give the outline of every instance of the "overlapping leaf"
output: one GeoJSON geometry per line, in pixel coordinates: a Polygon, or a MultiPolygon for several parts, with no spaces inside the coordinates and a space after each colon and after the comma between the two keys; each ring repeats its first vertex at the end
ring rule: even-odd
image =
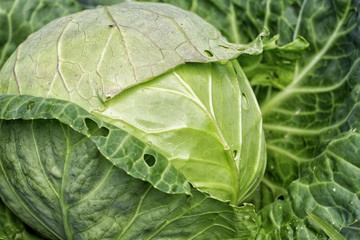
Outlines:
{"type": "Polygon", "coordinates": [[[274,34],[280,34],[278,44],[284,44],[296,40],[299,36],[303,37],[309,42],[309,46],[301,55],[289,62],[294,70],[282,87],[266,84],[257,91],[264,120],[264,127],[266,134],[269,163],[262,189],[270,189],[274,197],[279,197],[285,201],[278,200],[262,210],[263,233],[258,236],[265,239],[292,238],[302,239],[327,238],[318,226],[307,218],[305,210],[312,212],[331,224],[337,230],[350,225],[359,219],[358,192],[358,184],[355,179],[359,173],[357,156],[359,147],[358,134],[359,78],[359,46],[357,9],[359,3],[355,1],[304,1],[300,3],[281,3],[277,9],[273,1],[269,1],[268,16],[276,16],[276,24],[271,24],[274,34]],[[268,219],[268,217],[278,215],[282,221],[268,219]],[[279,212],[277,208],[288,209],[279,212]]]}
{"type": "Polygon", "coordinates": [[[265,144],[263,136],[261,117],[255,97],[247,80],[237,62],[230,62],[224,65],[214,64],[187,64],[148,82],[124,92],[115,98],[108,101],[106,110],[94,113],[102,119],[128,131],[142,141],[150,144],[164,155],[197,188],[208,193],[212,196],[223,201],[229,201],[233,204],[238,204],[255,189],[261,179],[265,166],[265,144]]]}
{"type": "MultiPolygon", "coordinates": [[[[220,239],[246,239],[253,238],[257,231],[257,223],[253,206],[233,207],[226,203],[222,203],[194,190],[191,196],[183,194],[167,194],[155,189],[148,182],[135,179],[113,165],[100,154],[97,146],[89,137],[56,120],[1,120],[0,148],[1,152],[0,173],[1,194],[12,209],[16,212],[21,212],[20,216],[24,222],[51,239],[220,239]]],[[[95,133],[101,133],[102,129],[98,129],[95,133]]]]}
{"type": "Polygon", "coordinates": [[[101,121],[75,104],[68,102],[54,99],[44,98],[38,98],[24,95],[18,96],[1,95],[0,98],[0,119],[6,120],[19,119],[57,119],[64,124],[68,125],[74,130],[90,138],[96,145],[99,149],[102,155],[116,166],[123,170],[135,178],[146,180],[162,191],[169,193],[190,193],[190,187],[186,179],[168,160],[158,153],[154,151],[151,147],[140,141],[123,130],[101,121]],[[146,160],[146,155],[150,155],[154,158],[154,162],[150,165],[146,160]]]}

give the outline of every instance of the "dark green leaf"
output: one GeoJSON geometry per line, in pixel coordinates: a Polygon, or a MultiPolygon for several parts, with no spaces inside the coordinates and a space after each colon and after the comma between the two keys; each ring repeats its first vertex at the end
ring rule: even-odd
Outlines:
{"type": "Polygon", "coordinates": [[[37,236],[32,232],[30,232],[28,227],[17,217],[11,212],[0,199],[0,239],[3,240],[39,240],[43,239],[37,236]]]}
{"type": "Polygon", "coordinates": [[[257,231],[258,224],[253,206],[233,207],[226,203],[215,200],[193,189],[192,196],[181,194],[167,194],[153,188],[151,184],[134,178],[114,166],[100,154],[97,145],[87,136],[75,131],[70,127],[55,120],[1,120],[0,145],[1,158],[0,165],[0,193],[15,212],[19,213],[24,221],[38,231],[52,239],[238,239],[252,239],[257,231]]]}

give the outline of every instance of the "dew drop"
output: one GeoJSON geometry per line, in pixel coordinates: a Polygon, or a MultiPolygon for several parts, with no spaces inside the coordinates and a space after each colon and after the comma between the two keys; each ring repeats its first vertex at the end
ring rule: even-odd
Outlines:
{"type": "Polygon", "coordinates": [[[336,188],[331,189],[335,192],[336,192],[336,188]]]}
{"type": "Polygon", "coordinates": [[[230,146],[229,145],[225,145],[224,148],[224,150],[229,150],[230,148],[230,146]]]}
{"type": "Polygon", "coordinates": [[[352,201],[349,203],[354,204],[354,202],[352,201]]]}
{"type": "Polygon", "coordinates": [[[301,112],[301,108],[297,109],[297,111],[295,113],[295,115],[297,115],[301,112]]]}
{"type": "Polygon", "coordinates": [[[357,130],[355,127],[352,131],[352,132],[356,132],[357,130]]]}
{"type": "Polygon", "coordinates": [[[246,219],[247,220],[251,217],[247,215],[243,217],[246,219]]]}
{"type": "Polygon", "coordinates": [[[247,96],[243,93],[242,92],[242,96],[241,101],[242,99],[241,105],[244,110],[248,110],[250,107],[250,105],[248,101],[247,96]]]}

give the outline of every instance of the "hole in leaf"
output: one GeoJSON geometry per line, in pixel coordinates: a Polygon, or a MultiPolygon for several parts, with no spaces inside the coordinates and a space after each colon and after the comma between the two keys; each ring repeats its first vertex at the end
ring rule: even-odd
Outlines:
{"type": "Polygon", "coordinates": [[[234,150],[233,153],[234,158],[235,158],[237,154],[237,150],[234,150]]]}
{"type": "Polygon", "coordinates": [[[245,93],[242,93],[241,105],[243,109],[248,110],[250,107],[250,105],[247,97],[245,93]]]}
{"type": "Polygon", "coordinates": [[[109,27],[110,28],[114,27],[115,26],[111,24],[107,26],[109,27]]]}
{"type": "Polygon", "coordinates": [[[29,110],[33,109],[33,108],[35,104],[35,102],[34,101],[30,101],[27,105],[27,109],[29,110]]]}
{"type": "Polygon", "coordinates": [[[276,198],[279,200],[284,200],[284,196],[282,195],[281,195],[276,198]]]}
{"type": "Polygon", "coordinates": [[[151,167],[155,164],[156,160],[154,156],[150,154],[145,154],[144,153],[143,158],[146,164],[150,167],[151,167]]]}
{"type": "Polygon", "coordinates": [[[89,118],[86,118],[85,121],[85,123],[88,128],[91,135],[96,136],[100,136],[107,137],[109,133],[109,129],[105,127],[103,127],[99,128],[98,124],[93,120],[89,118]]]}
{"type": "Polygon", "coordinates": [[[220,45],[218,46],[226,49],[229,49],[229,47],[223,45],[220,45]]]}
{"type": "Polygon", "coordinates": [[[213,57],[214,56],[213,53],[209,50],[204,50],[204,51],[208,57],[213,57]]]}

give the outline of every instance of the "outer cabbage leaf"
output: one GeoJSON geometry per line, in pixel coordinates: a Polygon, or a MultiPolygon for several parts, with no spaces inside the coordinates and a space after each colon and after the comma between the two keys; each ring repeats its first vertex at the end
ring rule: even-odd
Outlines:
{"type": "Polygon", "coordinates": [[[20,43],[21,43],[26,39],[28,35],[37,30],[52,20],[65,15],[82,10],[80,6],[75,0],[65,0],[60,1],[58,0],[50,1],[34,0],[30,1],[24,0],[15,0],[13,1],[0,1],[0,29],[1,27],[0,36],[0,68],[20,43]]]}
{"type": "MultiPolygon", "coordinates": [[[[63,124],[56,120],[19,120],[1,120],[0,145],[1,154],[0,169],[0,192],[13,211],[17,212],[24,222],[51,239],[235,239],[246,239],[253,238],[257,231],[257,223],[253,206],[233,207],[226,203],[222,203],[193,189],[192,196],[182,194],[174,195],[164,193],[155,189],[148,182],[135,179],[113,165],[103,157],[95,143],[87,136],[73,130],[69,125],[63,124]]],[[[97,133],[102,133],[100,128],[97,133]]]]}

